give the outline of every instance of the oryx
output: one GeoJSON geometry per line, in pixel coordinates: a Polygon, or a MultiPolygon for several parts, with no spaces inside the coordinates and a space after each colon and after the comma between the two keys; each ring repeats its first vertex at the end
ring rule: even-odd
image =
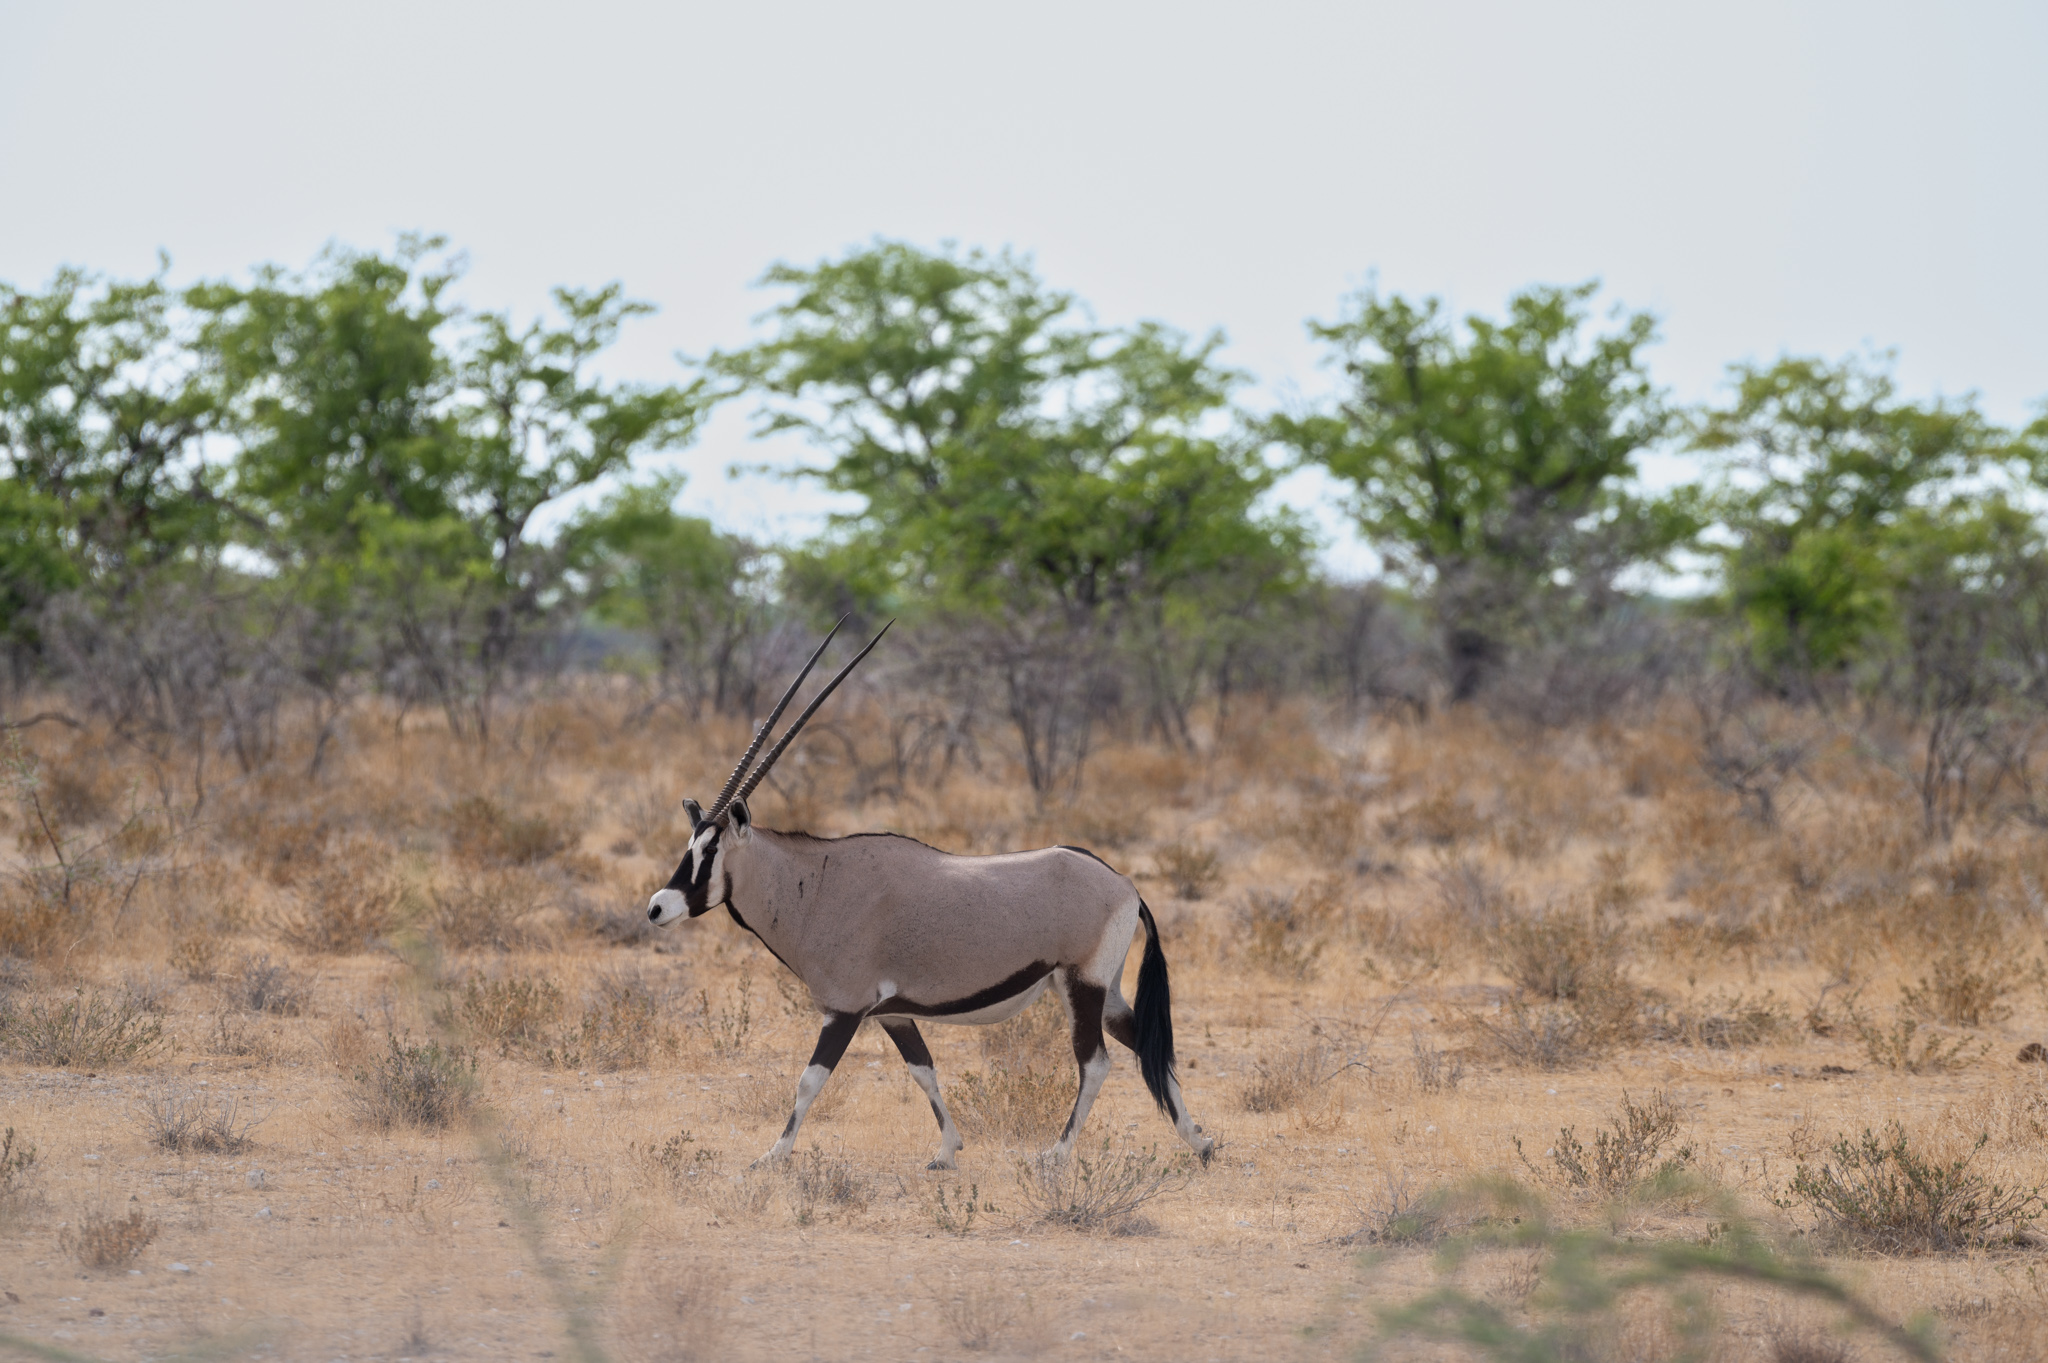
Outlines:
{"type": "Polygon", "coordinates": [[[672,878],[650,898],[649,919],[660,925],[722,905],[807,986],[825,1019],[786,1126],[760,1162],[778,1161],[792,1150],[801,1122],[863,1021],[873,1017],[886,1031],[931,1103],[942,1137],[934,1168],[952,1168],[963,1143],[941,1097],[932,1060],[915,1019],[978,1025],[1010,1019],[1052,984],[1066,1007],[1080,1080],[1072,1114],[1051,1153],[1069,1154],[1110,1066],[1104,1031],[1136,1053],[1144,1082],[1180,1137],[1206,1161],[1214,1144],[1190,1118],[1175,1073],[1168,973],[1154,917],[1130,881],[1086,849],[1065,846],[989,856],[954,856],[893,832],[827,838],[754,826],[745,801],[813,713],[885,634],[887,626],[824,687],[756,768],[748,766],[833,636],[828,635],[766,719],[709,811],[685,800],[692,838],[672,878]],[[1140,924],[1146,932],[1134,1007],[1120,994],[1124,960],[1140,924]]]}

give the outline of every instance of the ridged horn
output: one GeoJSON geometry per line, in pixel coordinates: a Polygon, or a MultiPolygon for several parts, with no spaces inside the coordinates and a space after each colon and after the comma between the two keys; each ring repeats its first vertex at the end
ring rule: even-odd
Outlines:
{"type": "Polygon", "coordinates": [[[745,777],[751,764],[787,706],[849,616],[844,614],[814,652],[757,731],[747,749],[727,780],[705,817],[707,822],[715,820],[722,815],[745,777]]]}
{"type": "Polygon", "coordinates": [[[876,646],[894,623],[893,619],[886,623],[873,639],[828,682],[745,781],[736,798],[745,800],[772,768],[779,757],[832,692],[876,646]]]}

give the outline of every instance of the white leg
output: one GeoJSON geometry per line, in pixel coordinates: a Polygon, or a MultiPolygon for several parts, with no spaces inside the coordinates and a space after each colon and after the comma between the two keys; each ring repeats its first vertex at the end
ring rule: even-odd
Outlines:
{"type": "Polygon", "coordinates": [[[941,1147],[937,1157],[928,1164],[929,1169],[957,1169],[956,1155],[963,1147],[962,1139],[941,1097],[934,1068],[930,1066],[910,1066],[911,1075],[927,1096],[941,1129],[941,1147]]]}
{"type": "Polygon", "coordinates": [[[799,1081],[794,1109],[780,1137],[753,1167],[779,1162],[790,1153],[806,1112],[832,1073],[858,1028],[863,1016],[858,1013],[828,1015],[810,1061],[799,1081]]]}
{"type": "Polygon", "coordinates": [[[1110,1058],[1105,1048],[1099,1049],[1081,1068],[1080,1083],[1075,1106],[1064,1132],[1048,1153],[1052,1158],[1063,1159],[1069,1156],[1104,1080],[1110,1071],[1110,1058]]]}
{"type": "Polygon", "coordinates": [[[941,1148],[938,1155],[927,1167],[933,1169],[952,1169],[957,1167],[956,1156],[963,1144],[960,1135],[940,1094],[933,1060],[914,1021],[907,1018],[883,1020],[882,1025],[903,1057],[915,1081],[926,1095],[941,1131],[941,1148]]]}

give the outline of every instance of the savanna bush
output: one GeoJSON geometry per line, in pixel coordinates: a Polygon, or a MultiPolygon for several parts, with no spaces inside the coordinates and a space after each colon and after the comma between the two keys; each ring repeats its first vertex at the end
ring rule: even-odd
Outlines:
{"type": "Polygon", "coordinates": [[[1968,1152],[1945,1162],[1918,1151],[1903,1126],[1894,1120],[1879,1133],[1866,1129],[1858,1139],[1840,1135],[1829,1149],[1832,1161],[1815,1166],[1799,1165],[1786,1189],[1775,1199],[1782,1208],[1810,1210],[1826,1231],[1857,1247],[1892,1253],[1952,1252],[2015,1239],[2048,1210],[2048,1198],[2040,1186],[1998,1184],[1970,1168],[1989,1139],[1982,1134],[1968,1152]]]}

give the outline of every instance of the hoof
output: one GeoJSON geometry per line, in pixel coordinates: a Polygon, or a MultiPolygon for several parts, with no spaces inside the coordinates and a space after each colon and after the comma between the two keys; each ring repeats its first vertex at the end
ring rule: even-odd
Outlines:
{"type": "Polygon", "coordinates": [[[949,1171],[957,1169],[957,1163],[951,1158],[938,1158],[931,1161],[925,1166],[928,1171],[949,1171]]]}
{"type": "Polygon", "coordinates": [[[772,1151],[758,1158],[748,1166],[749,1170],[773,1168],[781,1164],[788,1156],[772,1151]]]}

